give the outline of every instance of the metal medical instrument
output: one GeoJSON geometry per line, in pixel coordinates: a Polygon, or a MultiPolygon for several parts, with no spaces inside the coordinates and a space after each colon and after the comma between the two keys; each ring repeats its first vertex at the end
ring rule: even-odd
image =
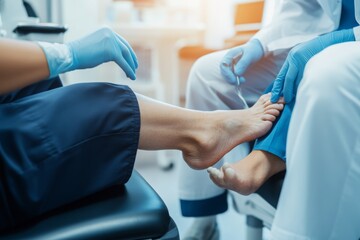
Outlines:
{"type": "Polygon", "coordinates": [[[242,94],[241,86],[241,82],[240,78],[241,78],[240,76],[236,75],[235,71],[235,67],[236,63],[240,60],[243,54],[243,51],[241,51],[238,55],[233,58],[232,63],[232,70],[234,73],[236,77],[236,91],[238,96],[244,105],[245,108],[249,108],[248,104],[247,104],[245,99],[244,98],[242,94]]]}

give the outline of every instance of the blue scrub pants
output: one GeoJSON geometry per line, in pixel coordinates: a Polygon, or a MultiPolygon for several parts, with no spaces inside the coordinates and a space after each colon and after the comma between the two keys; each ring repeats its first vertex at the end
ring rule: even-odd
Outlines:
{"type": "Polygon", "coordinates": [[[111,185],[119,183],[125,183],[131,175],[138,146],[140,126],[140,114],[136,96],[129,87],[105,83],[83,83],[62,87],[60,79],[46,80],[4,96],[0,96],[0,230],[15,226],[21,223],[58,207],[74,201],[96,192],[111,185]]]}

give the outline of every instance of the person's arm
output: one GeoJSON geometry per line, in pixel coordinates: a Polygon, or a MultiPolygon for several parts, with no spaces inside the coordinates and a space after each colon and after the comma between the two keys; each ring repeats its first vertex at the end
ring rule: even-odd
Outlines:
{"type": "Polygon", "coordinates": [[[277,52],[287,51],[298,44],[308,41],[322,34],[334,31],[338,26],[338,18],[340,18],[341,6],[337,1],[331,1],[315,0],[311,1],[295,0],[284,0],[277,4],[271,23],[263,27],[260,31],[256,33],[253,39],[258,39],[261,43],[265,53],[265,55],[272,54],[277,54],[277,52]]]}
{"type": "MultiPolygon", "coordinates": [[[[226,81],[232,84],[238,84],[238,80],[244,83],[243,75],[251,64],[256,63],[265,56],[271,53],[278,52],[287,51],[295,45],[309,40],[323,33],[331,31],[335,29],[335,20],[329,18],[322,6],[315,1],[304,2],[303,0],[283,0],[277,7],[272,20],[270,24],[264,27],[257,33],[245,44],[233,48],[229,50],[222,60],[220,66],[221,73],[226,81]],[[315,25],[312,23],[319,22],[319,19],[322,19],[319,24],[315,25]],[[323,19],[329,19],[325,22],[323,19]]],[[[333,3],[329,3],[332,8],[336,7],[333,3]]]]}
{"type": "Polygon", "coordinates": [[[37,43],[33,43],[10,40],[0,40],[0,95],[26,86],[46,78],[52,78],[69,71],[80,69],[92,68],[106,62],[113,61],[123,70],[128,78],[135,80],[136,76],[135,72],[138,67],[138,62],[135,54],[129,43],[123,38],[108,28],[102,28],[80,39],[65,44],[41,42],[37,43]]]}
{"type": "Polygon", "coordinates": [[[285,102],[289,103],[294,100],[297,92],[297,89],[303,77],[304,70],[307,63],[311,58],[328,47],[332,45],[347,42],[359,40],[359,35],[360,27],[355,27],[355,28],[336,31],[322,35],[316,38],[304,43],[298,45],[291,50],[288,55],[276,79],[275,80],[271,91],[272,95],[271,102],[277,102],[280,97],[284,95],[285,102]]]}
{"type": "Polygon", "coordinates": [[[45,79],[49,76],[49,70],[46,58],[44,53],[39,45],[33,42],[29,42],[6,39],[0,39],[0,95],[29,85],[38,81],[45,79]]]}

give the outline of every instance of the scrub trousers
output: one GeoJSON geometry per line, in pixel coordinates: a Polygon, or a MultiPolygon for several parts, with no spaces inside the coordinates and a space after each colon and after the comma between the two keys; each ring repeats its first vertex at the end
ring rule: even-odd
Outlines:
{"type": "MultiPolygon", "coordinates": [[[[187,108],[206,111],[219,110],[242,109],[246,108],[237,93],[236,87],[234,85],[227,83],[220,73],[220,63],[227,51],[220,51],[205,56],[196,61],[191,70],[188,81],[187,90],[187,108]]],[[[180,163],[180,181],[179,192],[181,211],[184,216],[193,217],[198,217],[219,214],[224,212],[228,209],[227,192],[225,189],[217,187],[210,179],[206,170],[194,170],[190,168],[184,163],[180,163]]],[[[277,75],[287,56],[288,51],[284,51],[275,55],[270,54],[257,63],[250,66],[244,75],[246,81],[241,86],[242,95],[249,106],[252,106],[264,92],[267,87],[270,91],[269,85],[273,82],[277,75]]],[[[280,117],[275,124],[271,132],[256,143],[254,148],[265,150],[274,154],[285,160],[286,138],[289,121],[293,104],[287,104],[284,109],[280,117]]],[[[226,155],[214,166],[218,167],[222,166],[224,162],[232,162],[237,161],[247,156],[250,150],[250,143],[244,143],[235,148],[226,155]]]]}
{"type": "Polygon", "coordinates": [[[342,239],[356,240],[360,239],[360,85],[360,42],[349,42],[330,46],[311,59],[306,66],[303,78],[298,89],[297,98],[289,128],[287,148],[287,172],[282,190],[271,233],[272,239],[277,240],[318,240],[327,239],[331,240],[342,239]]]}
{"type": "Polygon", "coordinates": [[[129,87],[105,83],[83,83],[63,87],[59,78],[43,81],[4,96],[0,96],[0,230],[10,228],[58,207],[82,198],[114,184],[125,183],[131,175],[138,146],[140,126],[140,114],[136,96],[129,87]]]}

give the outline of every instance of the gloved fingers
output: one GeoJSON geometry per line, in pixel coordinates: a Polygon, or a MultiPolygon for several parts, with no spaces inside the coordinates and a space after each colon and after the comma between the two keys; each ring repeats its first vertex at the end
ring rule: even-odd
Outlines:
{"type": "Polygon", "coordinates": [[[132,71],[136,72],[135,71],[135,64],[131,54],[131,50],[122,42],[117,37],[116,42],[115,48],[116,50],[114,52],[115,61],[117,62],[118,60],[116,59],[120,58],[124,58],[125,60],[132,69],[132,71]]]}
{"type": "Polygon", "coordinates": [[[225,55],[222,60],[221,63],[221,65],[223,65],[227,66],[231,68],[233,65],[234,58],[240,53],[238,52],[242,52],[242,49],[238,47],[236,48],[230,49],[225,55]]]}
{"type": "Polygon", "coordinates": [[[252,57],[245,53],[245,54],[242,55],[236,63],[234,69],[235,75],[240,76],[242,76],[248,68],[251,63],[252,57]]]}
{"type": "Polygon", "coordinates": [[[125,73],[127,77],[133,80],[137,79],[136,78],[135,72],[134,71],[129,65],[127,61],[124,60],[126,59],[120,58],[116,58],[116,62],[119,66],[125,73]]]}
{"type": "Polygon", "coordinates": [[[129,50],[135,66],[135,69],[139,68],[138,67],[138,60],[136,55],[133,49],[129,43],[122,37],[120,35],[116,34],[118,39],[124,44],[125,44],[125,45],[129,50]]]}
{"type": "Polygon", "coordinates": [[[225,65],[221,64],[220,67],[220,71],[222,75],[225,79],[225,80],[231,84],[236,84],[237,80],[235,75],[233,71],[232,72],[232,67],[229,67],[225,65]]]}
{"type": "Polygon", "coordinates": [[[228,52],[223,58],[220,64],[220,67],[221,73],[230,84],[234,84],[237,83],[236,74],[235,76],[234,69],[234,64],[240,54],[240,56],[241,58],[242,50],[241,48],[236,48],[228,51],[228,52]]]}
{"type": "Polygon", "coordinates": [[[271,92],[271,102],[276,103],[279,99],[281,97],[286,74],[288,70],[289,66],[289,63],[286,61],[282,67],[279,73],[274,81],[273,86],[271,92]]]}
{"type": "Polygon", "coordinates": [[[221,187],[223,187],[225,185],[223,177],[224,177],[223,172],[220,170],[213,167],[209,167],[207,170],[209,174],[210,179],[217,185],[221,187]]]}
{"type": "Polygon", "coordinates": [[[241,83],[243,83],[247,80],[245,78],[241,76],[242,77],[239,77],[240,84],[241,83]]]}
{"type": "Polygon", "coordinates": [[[298,69],[296,65],[292,63],[290,63],[289,66],[285,79],[283,91],[284,98],[286,103],[292,102],[291,101],[295,95],[296,87],[296,82],[298,74],[298,69]]]}

